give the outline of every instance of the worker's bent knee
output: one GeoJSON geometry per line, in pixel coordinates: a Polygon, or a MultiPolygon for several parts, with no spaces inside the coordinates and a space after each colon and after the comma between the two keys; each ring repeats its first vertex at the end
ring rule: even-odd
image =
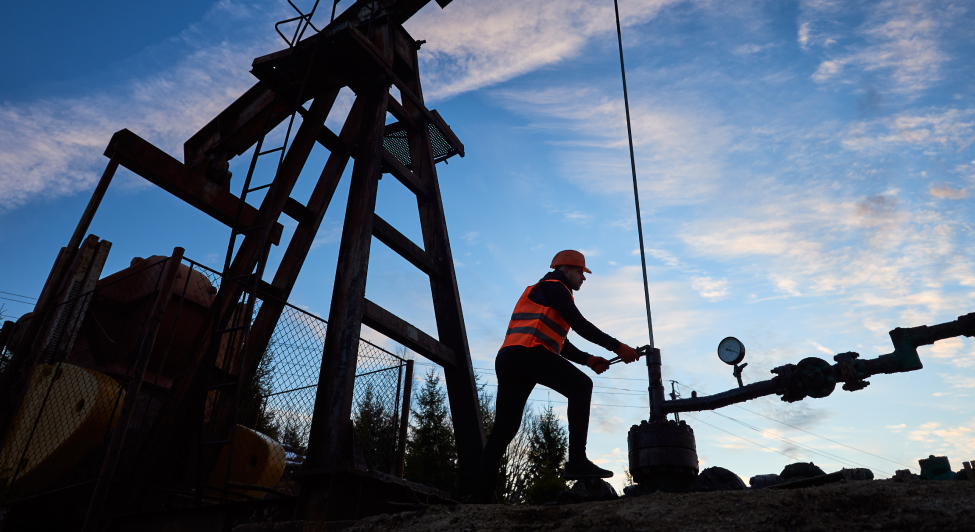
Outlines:
{"type": "Polygon", "coordinates": [[[585,391],[591,393],[594,385],[592,379],[588,375],[582,374],[577,386],[580,391],[585,391]]]}

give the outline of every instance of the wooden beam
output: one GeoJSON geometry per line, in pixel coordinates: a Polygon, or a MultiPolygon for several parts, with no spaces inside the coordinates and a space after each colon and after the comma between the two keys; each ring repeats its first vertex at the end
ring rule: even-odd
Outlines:
{"type": "Polygon", "coordinates": [[[424,184],[412,171],[405,166],[393,155],[382,146],[382,161],[386,169],[413,193],[420,197],[426,197],[429,193],[429,187],[424,184]]]}
{"type": "MultiPolygon", "coordinates": [[[[225,327],[230,322],[243,291],[242,283],[228,280],[254,274],[261,275],[260,263],[266,263],[269,246],[262,246],[262,231],[252,231],[245,236],[195,338],[186,364],[187,370],[174,383],[166,402],[161,409],[152,428],[138,463],[144,477],[161,476],[171,468],[185,466],[171,462],[175,456],[171,449],[185,447],[188,440],[192,441],[193,433],[201,429],[198,410],[206,396],[205,386],[220,343],[220,335],[216,331],[225,327]],[[178,430],[174,429],[181,423],[185,425],[178,430]]],[[[311,118],[302,122],[275,177],[276,184],[263,199],[261,208],[254,218],[256,224],[263,224],[262,220],[274,221],[280,216],[303,166],[308,157],[337,94],[337,90],[330,94],[317,95],[310,109],[311,118]]],[[[228,400],[221,400],[213,408],[208,430],[217,435],[228,434],[236,420],[228,414],[228,400]]],[[[253,357],[239,370],[252,376],[257,364],[253,357]]],[[[199,463],[211,465],[216,454],[204,452],[198,459],[199,463]]]]}
{"type": "MultiPolygon", "coordinates": [[[[326,127],[323,126],[318,138],[319,143],[331,152],[339,151],[344,149],[343,143],[338,136],[326,127]]],[[[299,114],[304,118],[308,112],[303,106],[299,106],[298,109],[299,114]]]]}
{"type": "Polygon", "coordinates": [[[331,153],[309,200],[307,209],[310,214],[310,219],[307,223],[300,221],[289,243],[271,284],[267,286],[262,280],[261,293],[273,293],[275,298],[264,301],[254,322],[247,344],[247,352],[244,357],[258,367],[278,321],[299,274],[342,175],[350,158],[355,138],[359,130],[361,103],[356,99],[340,134],[343,150],[331,153]]]}
{"type": "Polygon", "coordinates": [[[397,120],[413,130],[417,130],[417,125],[411,115],[407,113],[401,104],[390,96],[389,103],[389,113],[393,115],[397,120]]]}
{"type": "MultiPolygon", "coordinates": [[[[486,440],[466,331],[447,230],[446,221],[437,176],[429,130],[425,127],[408,135],[412,171],[431,192],[427,197],[417,196],[424,250],[444,275],[437,277],[429,277],[439,340],[456,353],[456,365],[443,368],[457,447],[461,493],[473,493],[477,488],[481,457],[486,440]]],[[[422,94],[419,77],[411,87],[417,95],[422,94]]],[[[414,111],[415,102],[403,101],[407,111],[414,111]]]]}
{"type": "Polygon", "coordinates": [[[374,214],[373,225],[373,236],[426,274],[432,276],[441,276],[440,271],[423,249],[418,246],[376,214],[374,214]]]}
{"type": "MultiPolygon", "coordinates": [[[[409,87],[412,81],[405,81],[394,72],[392,54],[379,49],[375,43],[350,23],[341,23],[337,19],[335,24],[331,24],[321,32],[304,40],[294,47],[254,59],[252,73],[267,84],[276,86],[286,72],[304,72],[303,68],[309,64],[317,72],[344,72],[351,69],[357,75],[339,79],[334,75],[319,74],[308,81],[316,90],[327,90],[338,84],[351,86],[357,92],[364,89],[373,75],[379,73],[399,90],[403,101],[389,105],[390,112],[403,114],[398,119],[409,122],[415,130],[428,121],[436,126],[449,144],[463,157],[465,153],[464,145],[436,112],[426,108],[420,94],[409,87]],[[328,52],[313,53],[314,46],[325,45],[328,52]],[[285,65],[292,60],[294,55],[295,66],[289,70],[285,65]]],[[[290,93],[302,80],[290,74],[285,92],[290,93]]]]}
{"type": "Polygon", "coordinates": [[[293,198],[289,197],[283,207],[283,212],[299,223],[308,224],[312,222],[313,216],[312,211],[293,198]]]}
{"type": "Polygon", "coordinates": [[[275,94],[264,82],[259,81],[184,143],[184,161],[189,168],[204,162],[206,154],[219,151],[226,154],[228,159],[241,154],[258,141],[264,130],[265,122],[269,120],[269,124],[272,128],[290,116],[294,104],[279,97],[269,118],[268,110],[275,101],[275,94]]]}
{"type": "MultiPolygon", "coordinates": [[[[427,121],[434,124],[441,132],[448,143],[463,157],[465,153],[463,144],[441,118],[439,114],[426,108],[421,96],[417,94],[393,72],[392,67],[385,59],[377,48],[360,32],[354,26],[349,26],[348,30],[353,42],[372,59],[375,64],[380,67],[384,76],[398,88],[404,100],[404,109],[409,116],[411,109],[420,115],[427,121]],[[407,103],[412,104],[407,107],[407,103]]],[[[414,123],[418,122],[414,119],[414,123]]]]}
{"type": "MultiPolygon", "coordinates": [[[[274,184],[269,190],[262,203],[256,222],[261,224],[278,219],[282,213],[297,180],[316,142],[325,120],[338,94],[338,89],[325,94],[318,95],[312,103],[306,117],[302,122],[274,176],[274,184]]],[[[224,398],[221,393],[221,400],[215,403],[211,412],[210,428],[216,439],[221,440],[229,437],[237,420],[233,417],[236,407],[234,398],[224,398]]],[[[253,272],[259,279],[263,276],[267,262],[267,248],[261,249],[258,237],[258,253],[246,258],[252,263],[247,269],[247,273],[253,272]]],[[[241,357],[239,371],[243,382],[250,382],[257,369],[259,356],[241,357]]],[[[253,327],[247,338],[247,342],[261,335],[265,331],[255,331],[253,327]]],[[[237,255],[242,255],[247,247],[246,238],[237,255]]],[[[254,351],[245,346],[245,353],[254,355],[254,351]]],[[[210,461],[215,460],[217,456],[211,452],[210,461]]],[[[273,324],[266,324],[268,328],[273,329],[273,324]]],[[[262,353],[265,346],[258,346],[262,353]]],[[[272,331],[266,331],[268,338],[272,331]]],[[[213,466],[207,462],[208,468],[213,466]]]]}
{"type": "MultiPolygon", "coordinates": [[[[316,395],[308,443],[308,454],[303,466],[309,470],[338,466],[352,454],[347,442],[351,442],[350,425],[354,384],[372,234],[372,224],[378,190],[383,134],[387,105],[387,84],[382,77],[376,76],[357,96],[363,100],[362,131],[355,149],[355,159],[334,282],[326,335],[318,382],[321,384],[316,395]]],[[[315,505],[316,496],[313,480],[302,484],[296,515],[298,519],[314,520],[322,509],[315,505]]]]}
{"type": "MultiPolygon", "coordinates": [[[[205,178],[202,172],[190,172],[182,163],[127,129],[122,129],[114,134],[106,150],[105,155],[116,160],[120,164],[149,181],[193,206],[227,226],[232,226],[240,200],[228,190],[205,178]]],[[[243,228],[252,228],[258,210],[246,203],[240,216],[243,228]]],[[[276,221],[271,234],[271,240],[276,246],[279,242],[283,227],[276,221]]]]}
{"type": "Polygon", "coordinates": [[[363,323],[380,333],[420,354],[435,363],[446,368],[454,368],[458,366],[457,357],[453,350],[417,328],[374,303],[366,299],[363,317],[363,323]]]}

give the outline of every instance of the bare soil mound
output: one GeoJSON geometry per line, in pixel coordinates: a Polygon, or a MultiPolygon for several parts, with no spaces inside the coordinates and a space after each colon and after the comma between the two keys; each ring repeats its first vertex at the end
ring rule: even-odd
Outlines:
{"type": "Polygon", "coordinates": [[[824,486],[786,490],[769,489],[677,494],[658,493],[636,498],[626,498],[614,501],[554,506],[457,505],[451,506],[430,506],[398,514],[374,516],[351,523],[347,530],[378,532],[393,531],[573,531],[578,530],[647,531],[811,531],[884,530],[938,531],[975,530],[975,481],[916,481],[901,483],[888,480],[845,481],[824,486]]]}

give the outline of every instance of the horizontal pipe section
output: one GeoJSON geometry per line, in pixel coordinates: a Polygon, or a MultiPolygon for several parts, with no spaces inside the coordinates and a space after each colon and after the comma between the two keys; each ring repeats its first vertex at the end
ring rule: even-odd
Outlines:
{"type": "Polygon", "coordinates": [[[779,377],[768,380],[754,383],[743,387],[712,395],[667,401],[663,402],[663,411],[667,413],[690,412],[696,411],[711,410],[734,404],[777,393],[779,389],[779,377]]]}

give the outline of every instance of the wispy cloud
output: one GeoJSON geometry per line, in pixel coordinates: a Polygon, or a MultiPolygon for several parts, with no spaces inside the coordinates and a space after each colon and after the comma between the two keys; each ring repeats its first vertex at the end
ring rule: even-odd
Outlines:
{"type": "Polygon", "coordinates": [[[767,43],[762,45],[756,44],[747,44],[741,45],[733,49],[732,51],[735,55],[746,56],[756,54],[777,46],[775,43],[767,43]]]}
{"type": "Polygon", "coordinates": [[[706,276],[695,276],[691,278],[691,285],[693,289],[699,293],[701,297],[713,302],[719,301],[727,297],[729,293],[728,286],[728,281],[725,279],[716,279],[706,276]]]}
{"type": "MultiPolygon", "coordinates": [[[[427,42],[420,51],[421,66],[427,79],[425,93],[430,99],[439,99],[498,83],[576,55],[589,40],[596,36],[611,33],[615,28],[613,5],[582,0],[566,0],[558,2],[514,2],[499,0],[473,2],[454,2],[445,10],[426,10],[407,22],[406,27],[413,35],[422,35],[427,42]]],[[[621,10],[621,25],[626,26],[642,23],[652,18],[668,5],[677,4],[678,0],[638,0],[624,5],[621,10]]]]}
{"type": "MultiPolygon", "coordinates": [[[[855,81],[864,72],[885,78],[889,92],[916,94],[935,85],[943,76],[942,67],[949,59],[940,40],[944,25],[949,24],[954,9],[941,7],[934,2],[918,2],[911,0],[881,2],[867,8],[867,21],[849,35],[843,35],[845,42],[852,42],[822,61],[811,78],[818,83],[837,81],[848,83],[855,81]]],[[[798,40],[803,49],[808,49],[811,43],[817,41],[825,45],[833,44],[837,39],[824,36],[814,37],[812,28],[822,18],[814,17],[800,24],[798,40]]],[[[824,11],[835,11],[835,3],[820,3],[823,10],[810,9],[811,13],[820,14],[824,11]]]]}
{"type": "Polygon", "coordinates": [[[796,194],[770,192],[769,204],[753,207],[749,217],[704,219],[688,222],[678,234],[694,254],[731,261],[747,258],[753,275],[767,277],[771,291],[795,297],[829,295],[842,297],[856,306],[900,313],[893,318],[901,325],[922,325],[940,314],[965,306],[964,297],[952,288],[931,283],[932,271],[945,282],[975,282],[975,278],[965,261],[957,259],[962,250],[953,230],[960,222],[914,204],[909,211],[893,195],[875,195],[858,199],[839,197],[827,187],[818,190],[808,188],[796,194]]]}
{"type": "MultiPolygon", "coordinates": [[[[634,346],[646,344],[647,326],[641,268],[637,266],[624,266],[590,277],[575,297],[577,305],[584,316],[606,333],[634,346]]],[[[696,328],[702,314],[689,312],[685,303],[688,293],[685,285],[668,282],[651,282],[649,289],[653,304],[667,308],[669,312],[655,317],[653,326],[655,338],[672,348],[680,344],[681,338],[688,335],[688,331],[696,328]]],[[[588,343],[573,333],[570,341],[583,345],[588,343]]],[[[595,351],[602,349],[594,346],[595,351]]]]}
{"type": "Polygon", "coordinates": [[[969,457],[975,453],[975,418],[966,424],[955,426],[946,426],[938,422],[930,422],[922,424],[909,433],[909,439],[915,441],[924,443],[928,453],[958,457],[969,457]]]}
{"type": "Polygon", "coordinates": [[[969,196],[967,189],[956,189],[946,184],[940,185],[936,185],[932,183],[929,189],[932,196],[942,199],[963,199],[969,196]]]}
{"type": "MultiPolygon", "coordinates": [[[[506,108],[529,117],[532,127],[565,138],[552,142],[561,147],[562,174],[587,191],[606,193],[630,192],[632,188],[627,150],[627,134],[623,103],[615,85],[611,89],[590,85],[517,91],[508,90],[496,92],[500,103],[506,108]]],[[[732,141],[732,129],[722,123],[718,110],[683,108],[672,101],[659,100],[649,95],[630,95],[633,138],[636,147],[641,193],[652,196],[658,204],[681,204],[698,201],[714,191],[716,183],[722,175],[723,159],[732,141]]]]}
{"type": "MultiPolygon", "coordinates": [[[[939,340],[929,348],[922,350],[921,355],[923,359],[931,358],[943,363],[947,363],[959,368],[975,367],[975,345],[969,340],[959,337],[939,340]]],[[[975,379],[958,375],[943,376],[952,387],[959,388],[975,387],[975,379]]]]}
{"type": "Polygon", "coordinates": [[[975,139],[975,109],[934,108],[921,111],[906,111],[891,117],[868,121],[854,121],[843,136],[842,145],[848,149],[859,151],[880,152],[902,149],[906,147],[925,150],[960,151],[972,144],[975,139]]]}
{"type": "Polygon", "coordinates": [[[837,352],[816,342],[812,340],[807,340],[816,350],[823,354],[831,356],[837,352]]]}
{"type": "Polygon", "coordinates": [[[38,197],[51,197],[71,194],[90,188],[98,178],[107,161],[102,155],[112,133],[126,127],[182,161],[182,143],[256,81],[248,72],[253,57],[281,48],[272,38],[273,31],[267,22],[275,16],[225,0],[214,5],[203,20],[161,46],[179,50],[182,57],[167,68],[141,77],[131,77],[113,87],[71,97],[53,98],[23,103],[0,102],[0,210],[9,210],[38,197]],[[216,42],[210,33],[219,33],[224,39],[216,42]]]}

